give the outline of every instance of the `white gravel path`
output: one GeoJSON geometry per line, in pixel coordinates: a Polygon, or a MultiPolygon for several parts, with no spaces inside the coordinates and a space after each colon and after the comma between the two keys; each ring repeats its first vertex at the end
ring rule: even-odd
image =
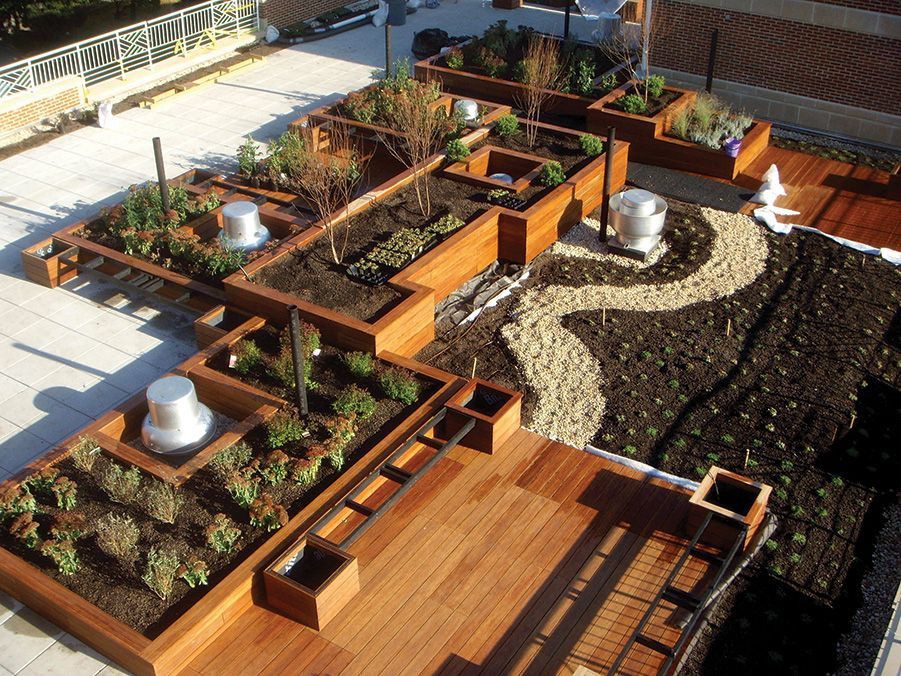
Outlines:
{"type": "MultiPolygon", "coordinates": [[[[764,270],[768,249],[760,227],[748,216],[703,208],[699,211],[715,232],[710,258],[695,273],[679,281],[663,284],[643,284],[626,287],[595,285],[580,287],[555,286],[530,289],[520,297],[516,319],[501,330],[537,397],[530,427],[536,432],[578,447],[587,445],[600,427],[606,403],[603,396],[604,368],[577,337],[563,328],[562,319],[572,313],[606,309],[609,317],[611,311],[628,310],[651,312],[675,310],[696,303],[707,302],[728,296],[753,282],[764,270]]],[[[587,229],[582,229],[561,244],[561,248],[577,246],[587,229]]],[[[598,260],[605,260],[610,256],[597,251],[598,260]]]]}

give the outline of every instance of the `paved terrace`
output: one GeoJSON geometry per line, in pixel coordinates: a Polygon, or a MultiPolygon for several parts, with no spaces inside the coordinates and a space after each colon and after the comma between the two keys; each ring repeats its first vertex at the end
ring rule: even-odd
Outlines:
{"type": "MultiPolygon", "coordinates": [[[[24,280],[19,250],[121,199],[128,186],[155,177],[151,138],[161,136],[169,177],[198,166],[226,172],[235,169],[234,152],[248,133],[260,141],[281,134],[289,122],[310,110],[371,82],[373,70],[384,67],[383,30],[367,26],[307,45],[298,45],[269,56],[265,63],[197,92],[188,92],[151,110],[135,108],[117,117],[116,129],[85,128],[0,162],[0,466],[0,481],[128,396],[140,390],[194,352],[192,316],[147,304],[142,297],[126,298],[110,285],[79,278],[53,291],[24,280]]],[[[107,660],[8,597],[0,593],[0,674],[102,674],[119,673],[107,660]]],[[[408,56],[414,31],[440,26],[453,35],[481,33],[487,25],[503,17],[513,25],[530,24],[547,31],[561,31],[561,14],[535,9],[504,11],[483,7],[480,0],[446,0],[441,8],[411,14],[405,27],[392,29],[396,56],[408,56]]],[[[585,30],[587,23],[574,17],[572,28],[585,30]]]]}

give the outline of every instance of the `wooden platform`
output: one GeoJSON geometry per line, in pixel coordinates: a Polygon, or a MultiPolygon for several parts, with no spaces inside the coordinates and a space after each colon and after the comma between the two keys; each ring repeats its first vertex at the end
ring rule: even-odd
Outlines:
{"type": "MultiPolygon", "coordinates": [[[[581,665],[602,673],[610,666],[687,544],[680,528],[688,507],[689,493],[619,465],[520,429],[493,457],[458,446],[349,549],[359,560],[361,591],[319,634],[256,605],[190,663],[184,674],[380,673],[572,673],[581,665]]],[[[676,607],[663,605],[644,632],[670,646],[679,638],[676,607]]],[[[664,656],[638,646],[632,650],[622,673],[655,673],[664,656]]],[[[693,559],[676,580],[680,588],[690,591],[707,582],[707,564],[693,559]]]]}
{"type": "MultiPolygon", "coordinates": [[[[885,198],[890,173],[862,166],[857,166],[790,150],[770,146],[734,182],[755,192],[760,184],[760,178],[770,165],[775,163],[779,169],[781,180],[789,195],[778,200],[776,205],[802,212],[798,217],[783,217],[784,221],[818,228],[824,232],[874,246],[901,250],[901,201],[885,198]]],[[[743,212],[751,214],[758,205],[749,205],[743,212]]]]}

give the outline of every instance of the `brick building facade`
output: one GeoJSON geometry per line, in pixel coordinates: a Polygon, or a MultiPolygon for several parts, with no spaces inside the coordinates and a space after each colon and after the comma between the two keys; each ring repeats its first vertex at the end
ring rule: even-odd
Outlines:
{"type": "Polygon", "coordinates": [[[312,18],[347,5],[352,0],[266,0],[261,9],[263,17],[268,23],[278,28],[282,28],[303,20],[312,18]]]}

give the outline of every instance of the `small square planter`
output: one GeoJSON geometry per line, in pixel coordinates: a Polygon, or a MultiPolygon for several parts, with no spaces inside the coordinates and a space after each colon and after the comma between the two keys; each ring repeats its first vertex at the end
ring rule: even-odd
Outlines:
{"type": "Polygon", "coordinates": [[[243,325],[250,319],[251,315],[241,310],[223,305],[217,305],[194,321],[195,340],[199,350],[203,350],[227,334],[243,325]]]}
{"type": "Polygon", "coordinates": [[[748,527],[744,544],[745,548],[753,538],[765,515],[771,487],[735,473],[713,466],[709,471],[691,498],[686,526],[687,534],[693,535],[708,513],[713,512],[718,518],[712,520],[701,539],[701,543],[728,549],[734,541],[739,529],[743,524],[748,527]]]}
{"type": "Polygon", "coordinates": [[[297,542],[264,570],[263,576],[266,599],[269,606],[290,618],[318,631],[322,629],[347,603],[360,589],[356,557],[311,534],[297,542]]]}
{"type": "Polygon", "coordinates": [[[59,260],[64,256],[69,257],[78,251],[78,247],[60,241],[53,238],[48,238],[23,250],[21,254],[24,271],[28,279],[43,286],[54,288],[78,275],[78,269],[59,260]]]}
{"type": "Polygon", "coordinates": [[[447,404],[448,411],[442,431],[444,438],[450,438],[470,417],[476,420],[475,427],[460,441],[461,445],[490,454],[502,446],[520,426],[522,394],[490,382],[472,378],[447,404]]]}
{"type": "Polygon", "coordinates": [[[477,150],[464,160],[453,164],[444,169],[444,174],[449,178],[486,188],[486,190],[505,189],[518,193],[527,188],[538,175],[542,166],[548,161],[543,158],[493,146],[488,144],[477,150]],[[508,174],[513,180],[513,184],[490,177],[499,173],[508,174]]]}

